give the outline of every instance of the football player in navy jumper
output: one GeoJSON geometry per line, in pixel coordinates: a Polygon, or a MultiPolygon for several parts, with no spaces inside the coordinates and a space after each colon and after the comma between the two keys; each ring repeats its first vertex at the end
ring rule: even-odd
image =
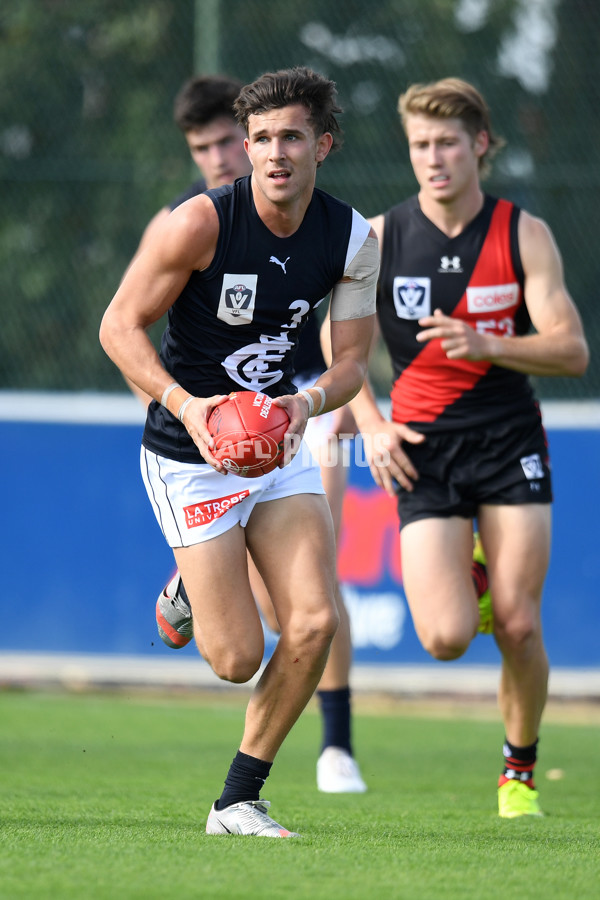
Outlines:
{"type": "Polygon", "coordinates": [[[335,599],[335,542],[332,522],[316,462],[302,451],[300,440],[309,417],[344,405],[361,389],[372,335],[379,259],[376,236],[366,221],[348,205],[315,188],[316,170],[328,155],[338,129],[334,83],[304,67],[267,74],[243,88],[235,104],[237,119],[247,132],[245,146],[252,164],[252,175],[192,198],[178,207],[132,263],[102,320],[100,338],[104,349],[125,375],[151,398],[141,450],[142,473],[155,514],[174,555],[192,607],[196,642],[202,655],[222,679],[243,684],[259,671],[264,651],[262,626],[248,578],[246,544],[273,600],[281,636],[249,700],[241,744],[227,775],[224,790],[209,812],[206,829],[209,834],[243,834],[282,837],[296,836],[271,818],[260,792],[276,753],[319,683],[338,621],[335,599]],[[235,389],[261,390],[290,415],[288,447],[281,467],[259,478],[245,479],[227,472],[212,454],[206,416],[235,389]],[[313,386],[297,394],[292,381],[294,353],[303,323],[330,290],[332,363],[313,386]],[[168,323],[158,355],[146,330],[168,310],[168,323]]]}
{"type": "Polygon", "coordinates": [[[382,255],[377,305],[378,321],[394,367],[391,422],[384,421],[367,384],[351,406],[361,433],[386,436],[388,453],[370,459],[375,481],[398,498],[404,587],[418,636],[426,650],[441,661],[460,658],[478,631],[479,612],[471,575],[473,523],[476,519],[487,563],[495,639],[502,656],[499,702],[505,728],[504,769],[498,784],[499,816],[541,815],[533,777],[539,727],[547,693],[548,669],[540,618],[542,591],[549,560],[552,500],[548,451],[540,413],[528,376],[582,376],[588,363],[588,350],[579,316],[565,286],[560,256],[547,224],[507,201],[489,196],[481,189],[481,176],[499,142],[493,133],[485,101],[472,85],[452,77],[429,85],[413,85],[399,98],[400,111],[419,194],[373,219],[382,255]]]}
{"type": "MultiPolygon", "coordinates": [[[[233,105],[243,84],[238,80],[226,75],[198,75],[186,81],[174,100],[174,120],[183,133],[191,155],[202,177],[195,181],[169,205],[159,210],[146,227],[138,249],[143,248],[171,212],[185,201],[208,189],[219,187],[251,173],[251,164],[244,147],[245,129],[236,121],[233,105]]],[[[350,677],[352,650],[350,622],[339,584],[336,579],[336,601],[340,621],[317,692],[323,724],[320,752],[317,762],[317,783],[319,790],[330,793],[363,792],[367,789],[353,752],[350,677]]],[[[309,420],[304,439],[321,466],[321,476],[331,510],[337,539],[341,525],[343,499],[348,475],[339,436],[353,434],[355,427],[348,405],[328,413],[309,420]]],[[[162,641],[174,649],[181,649],[193,639],[193,620],[178,570],[160,593],[156,605],[157,628],[162,641]]],[[[326,367],[321,351],[318,321],[311,315],[304,326],[294,361],[294,384],[301,389],[312,385],[326,367]]],[[[248,557],[250,579],[253,592],[268,626],[277,633],[279,626],[268,592],[250,556],[248,557]]],[[[130,387],[147,408],[152,399],[131,382],[130,387]]]]}

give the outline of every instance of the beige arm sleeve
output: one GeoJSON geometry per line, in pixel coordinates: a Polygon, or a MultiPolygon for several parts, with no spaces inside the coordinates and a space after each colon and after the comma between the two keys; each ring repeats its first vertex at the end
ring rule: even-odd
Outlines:
{"type": "Polygon", "coordinates": [[[337,283],[332,290],[330,309],[330,315],[332,322],[364,317],[374,314],[376,309],[376,289],[379,270],[379,259],[378,242],[376,238],[368,236],[349,264],[344,274],[344,280],[337,283]]]}

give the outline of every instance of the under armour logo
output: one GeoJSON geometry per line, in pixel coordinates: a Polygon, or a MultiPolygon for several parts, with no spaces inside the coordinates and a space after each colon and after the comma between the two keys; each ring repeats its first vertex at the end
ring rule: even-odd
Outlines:
{"type": "Polygon", "coordinates": [[[441,256],[439,272],[462,272],[461,261],[459,256],[450,257],[446,255],[442,257],[441,256]]]}
{"type": "Polygon", "coordinates": [[[271,256],[269,262],[275,263],[281,267],[285,275],[286,273],[287,275],[286,269],[285,267],[290,258],[289,256],[287,257],[285,261],[281,262],[277,257],[273,256],[271,256]]]}

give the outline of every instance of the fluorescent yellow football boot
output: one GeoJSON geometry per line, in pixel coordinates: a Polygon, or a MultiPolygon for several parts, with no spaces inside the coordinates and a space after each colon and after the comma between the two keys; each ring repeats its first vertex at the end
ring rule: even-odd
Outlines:
{"type": "Polygon", "coordinates": [[[505,818],[514,818],[522,816],[544,816],[538,804],[538,791],[515,779],[507,781],[498,788],[498,800],[499,816],[505,818]]]}
{"type": "Polygon", "coordinates": [[[472,575],[478,595],[478,600],[480,619],[480,623],[478,629],[478,633],[491,634],[493,631],[493,617],[491,599],[487,577],[487,571],[486,567],[487,563],[480,538],[479,533],[475,531],[474,536],[474,541],[472,571],[472,575]]]}

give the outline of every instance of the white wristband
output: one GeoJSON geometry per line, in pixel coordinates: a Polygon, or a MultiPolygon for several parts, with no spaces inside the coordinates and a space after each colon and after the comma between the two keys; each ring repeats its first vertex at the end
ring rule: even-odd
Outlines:
{"type": "Polygon", "coordinates": [[[308,392],[308,390],[302,390],[298,392],[298,396],[302,396],[306,399],[308,406],[308,415],[309,419],[313,414],[314,410],[314,402],[312,396],[308,392]]]}
{"type": "Polygon", "coordinates": [[[172,391],[181,386],[176,382],[171,382],[164,391],[161,398],[161,403],[165,408],[167,405],[167,400],[172,391]]]}
{"type": "Polygon", "coordinates": [[[321,400],[319,407],[315,412],[315,416],[319,415],[323,409],[326,403],[326,392],[324,388],[315,384],[311,389],[319,392],[321,400]]]}
{"type": "Polygon", "coordinates": [[[183,423],[183,415],[187,407],[192,401],[197,398],[193,396],[190,396],[182,403],[179,409],[177,416],[179,420],[183,423]]]}

